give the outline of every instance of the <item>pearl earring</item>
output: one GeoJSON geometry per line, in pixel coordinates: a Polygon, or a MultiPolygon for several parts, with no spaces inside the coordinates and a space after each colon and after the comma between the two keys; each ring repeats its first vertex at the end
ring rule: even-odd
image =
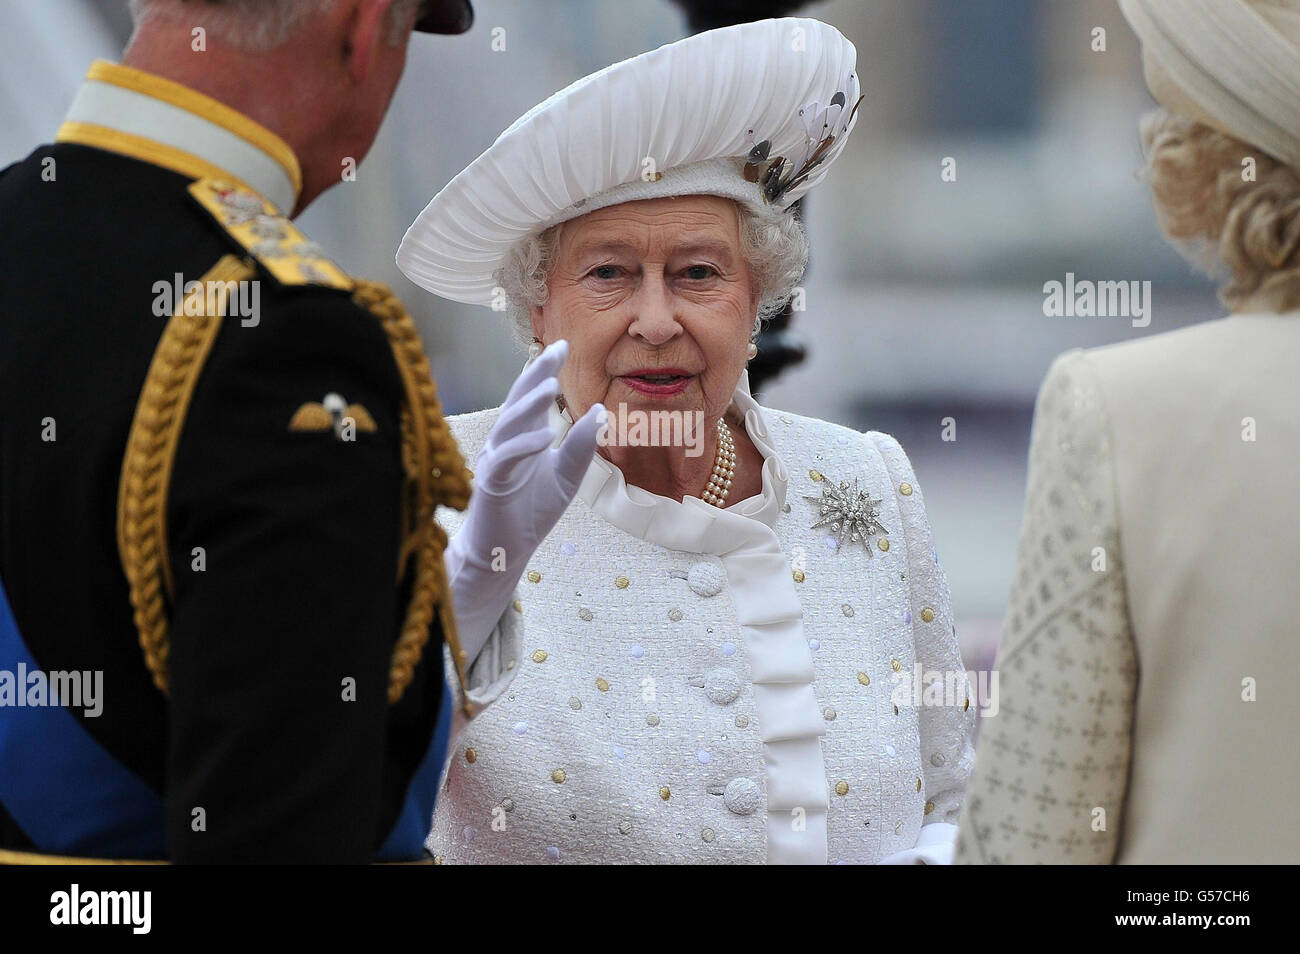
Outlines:
{"type": "Polygon", "coordinates": [[[530,359],[535,359],[539,357],[543,349],[540,340],[535,337],[529,347],[528,352],[530,359]]]}
{"type": "Polygon", "coordinates": [[[757,355],[758,349],[756,343],[751,341],[748,346],[747,353],[747,359],[752,360],[757,355]]]}

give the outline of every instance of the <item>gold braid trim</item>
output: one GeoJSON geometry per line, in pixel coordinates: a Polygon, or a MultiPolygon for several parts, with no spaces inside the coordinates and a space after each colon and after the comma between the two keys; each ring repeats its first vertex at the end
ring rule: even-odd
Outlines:
{"type": "MultiPolygon", "coordinates": [[[[192,395],[222,323],[222,315],[190,314],[186,311],[204,312],[205,290],[211,282],[244,281],[256,276],[255,265],[227,255],[206,275],[168,321],[148,370],[128,437],[118,499],[118,546],[145,661],[158,689],[167,694],[168,628],[166,601],[174,592],[167,544],[166,509],[172,466],[192,395]]],[[[388,693],[390,705],[401,699],[421,658],[436,611],[456,663],[458,679],[467,698],[466,660],[459,644],[442,557],[448,538],[432,517],[437,503],[463,510],[469,499],[469,476],[442,414],[418,331],[398,299],[384,286],[362,281],[354,300],[377,316],[389,338],[408,395],[402,411],[402,459],[408,482],[403,491],[404,540],[399,566],[399,577],[410,554],[415,554],[415,575],[411,600],[392,656],[388,693]]]]}
{"type": "Polygon", "coordinates": [[[222,324],[222,314],[206,315],[206,291],[210,283],[243,281],[255,276],[255,267],[231,255],[223,257],[178,306],[162,334],[145,379],[127,441],[119,489],[118,512],[118,551],[128,583],[139,639],[148,668],[158,689],[167,694],[168,627],[164,591],[169,598],[174,591],[167,544],[166,507],[171,473],[187,410],[200,374],[222,324]]]}
{"type": "Polygon", "coordinates": [[[162,860],[132,860],[66,856],[4,849],[0,849],[0,866],[29,866],[82,865],[103,866],[126,865],[139,865],[158,866],[170,864],[162,860]]]}
{"type": "Polygon", "coordinates": [[[448,589],[443,555],[447,542],[446,532],[433,520],[438,503],[461,511],[467,506],[470,492],[469,473],[441,410],[424,347],[414,323],[399,299],[383,284],[358,280],[353,300],[376,316],[387,334],[406,390],[407,402],[402,415],[402,458],[408,484],[403,497],[404,540],[399,557],[398,575],[403,574],[408,556],[414,554],[415,564],[412,595],[394,652],[390,674],[389,701],[396,702],[405,690],[423,654],[436,611],[453,658],[467,716],[473,713],[468,699],[467,658],[459,643],[454,613],[448,589]]]}

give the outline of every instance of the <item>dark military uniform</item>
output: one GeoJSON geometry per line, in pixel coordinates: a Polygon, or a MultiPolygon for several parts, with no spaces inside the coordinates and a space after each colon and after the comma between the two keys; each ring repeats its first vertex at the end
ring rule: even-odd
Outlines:
{"type": "Polygon", "coordinates": [[[59,140],[0,173],[0,599],[0,710],[0,860],[23,860],[23,854],[210,862],[415,860],[421,858],[439,769],[431,742],[443,695],[442,636],[456,647],[433,505],[465,506],[468,475],[441,418],[419,339],[400,304],[381,287],[349,279],[301,236],[266,197],[295,183],[296,161],[268,132],[173,83],[99,63],[59,140]],[[201,156],[146,134],[151,99],[190,111],[214,128],[201,156]],[[43,704],[38,672],[82,674],[86,693],[102,672],[99,706],[43,704]],[[116,109],[114,96],[132,100],[122,127],[87,111],[116,109]]]}

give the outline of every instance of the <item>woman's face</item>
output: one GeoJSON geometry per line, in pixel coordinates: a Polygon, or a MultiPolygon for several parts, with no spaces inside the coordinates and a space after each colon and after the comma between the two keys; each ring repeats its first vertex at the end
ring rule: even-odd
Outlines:
{"type": "Polygon", "coordinates": [[[565,337],[571,352],[559,378],[566,404],[575,420],[599,400],[613,416],[627,410],[701,411],[710,422],[724,414],[745,363],[759,296],[742,253],[739,210],[733,200],[712,196],[691,196],[630,202],[597,210],[561,225],[546,305],[532,309],[533,332],[546,344],[565,337]]]}

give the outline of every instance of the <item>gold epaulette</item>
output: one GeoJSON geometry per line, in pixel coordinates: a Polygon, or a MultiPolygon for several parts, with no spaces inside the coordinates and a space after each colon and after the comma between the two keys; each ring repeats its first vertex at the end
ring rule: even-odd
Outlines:
{"type": "MultiPolygon", "coordinates": [[[[255,266],[232,255],[224,257],[177,307],[161,336],[144,382],[128,437],[118,498],[118,546],[145,660],[158,689],[168,692],[168,601],[175,595],[168,550],[166,514],[171,472],[192,394],[222,324],[223,313],[208,314],[204,297],[211,283],[244,281],[256,276],[255,266]]],[[[456,667],[467,714],[471,714],[467,688],[467,658],[460,648],[443,559],[447,536],[433,518],[438,504],[464,510],[469,500],[469,472],[441,412],[429,364],[414,323],[398,299],[385,286],[365,281],[354,282],[344,277],[355,290],[352,300],[377,318],[388,337],[406,392],[401,411],[402,462],[406,478],[402,491],[403,543],[397,558],[397,580],[403,580],[411,556],[415,563],[411,596],[391,660],[388,693],[390,705],[400,700],[423,654],[436,611],[456,667]]]]}
{"type": "Polygon", "coordinates": [[[349,291],[355,288],[354,282],[270,202],[256,192],[231,182],[210,178],[196,180],[189,188],[191,195],[241,247],[282,285],[318,285],[349,291]]]}
{"type": "Polygon", "coordinates": [[[443,558],[448,536],[433,518],[438,504],[462,511],[468,506],[471,476],[443,415],[425,351],[414,322],[400,300],[383,284],[359,279],[353,300],[377,317],[388,336],[406,391],[407,400],[402,410],[403,464],[408,482],[403,500],[404,541],[398,561],[398,578],[403,578],[408,557],[415,556],[415,572],[412,596],[393,657],[389,691],[390,702],[398,701],[423,653],[436,607],[455,667],[466,715],[473,714],[468,697],[467,653],[461,648],[443,558]]]}

